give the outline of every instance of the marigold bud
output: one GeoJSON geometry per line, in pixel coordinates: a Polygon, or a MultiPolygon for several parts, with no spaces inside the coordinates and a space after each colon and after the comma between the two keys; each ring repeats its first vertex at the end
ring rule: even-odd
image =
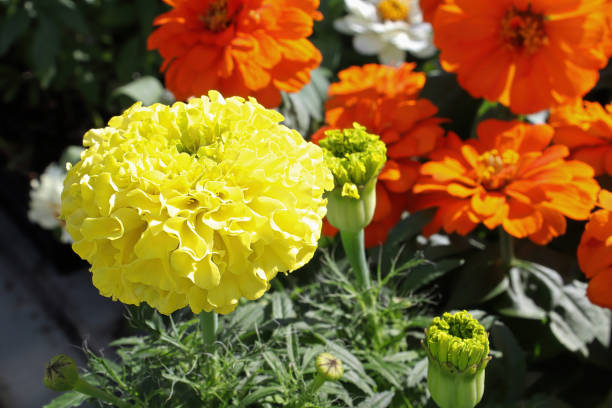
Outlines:
{"type": "Polygon", "coordinates": [[[428,387],[435,402],[442,408],[473,408],[482,398],[484,391],[485,367],[490,359],[488,335],[482,325],[465,310],[454,314],[444,313],[442,317],[436,317],[426,331],[426,338],[423,344],[428,354],[428,387]]]}
{"type": "Polygon", "coordinates": [[[343,368],[342,361],[337,358],[329,353],[325,352],[320,354],[319,354],[316,360],[316,367],[317,371],[325,380],[330,381],[334,381],[338,380],[342,377],[343,373],[343,368]]]}
{"type": "Polygon", "coordinates": [[[63,354],[61,354],[52,358],[47,365],[45,370],[44,383],[47,387],[55,391],[65,391],[72,390],[78,381],[79,377],[77,367],[75,361],[71,358],[63,354]]]}
{"type": "Polygon", "coordinates": [[[327,218],[332,225],[343,231],[357,232],[366,227],[372,219],[376,204],[376,193],[375,189],[377,177],[386,162],[386,146],[377,135],[369,134],[364,127],[355,122],[352,129],[330,130],[325,132],[326,138],[319,141],[319,145],[323,148],[325,155],[325,161],[334,176],[335,189],[328,196],[328,208],[327,218]]]}

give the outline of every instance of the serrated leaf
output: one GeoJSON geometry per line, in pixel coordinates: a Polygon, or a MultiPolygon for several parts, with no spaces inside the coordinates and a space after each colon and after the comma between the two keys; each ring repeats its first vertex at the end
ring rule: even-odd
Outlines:
{"type": "Polygon", "coordinates": [[[19,8],[15,13],[6,16],[0,23],[0,56],[6,53],[10,47],[28,28],[30,21],[27,11],[23,8],[19,8]]]}
{"type": "Polygon", "coordinates": [[[275,386],[271,386],[259,388],[257,390],[250,393],[244,398],[241,401],[239,407],[246,407],[253,403],[258,402],[262,399],[266,397],[281,393],[283,392],[283,388],[277,385],[275,386]]]}
{"type": "Polygon", "coordinates": [[[377,355],[376,354],[372,354],[367,357],[369,363],[365,366],[370,370],[375,372],[385,379],[393,386],[397,388],[401,388],[401,380],[400,373],[396,372],[392,366],[387,362],[386,362],[377,355]]]}
{"type": "Polygon", "coordinates": [[[546,311],[540,307],[530,298],[525,294],[526,284],[522,276],[522,269],[514,266],[508,273],[508,286],[505,294],[506,294],[507,305],[497,309],[499,313],[509,316],[538,320],[542,320],[546,318],[546,311]]]}
{"type": "Polygon", "coordinates": [[[156,78],[151,76],[144,76],[133,81],[114,90],[112,96],[121,95],[125,95],[136,101],[141,101],[146,106],[153,104],[157,102],[162,102],[166,97],[166,92],[160,81],[156,78]]]}
{"type": "Polygon", "coordinates": [[[583,340],[575,333],[573,329],[565,320],[561,315],[554,311],[549,312],[550,326],[552,332],[560,343],[564,345],[569,351],[580,351],[584,356],[588,356],[588,350],[583,340]]]}
{"type": "Polygon", "coordinates": [[[231,317],[228,323],[228,327],[240,331],[246,331],[251,330],[263,323],[264,317],[264,306],[260,303],[248,303],[237,308],[231,315],[231,317]]]}
{"type": "Polygon", "coordinates": [[[64,393],[58,397],[54,399],[48,404],[44,405],[43,408],[66,408],[77,407],[81,405],[85,401],[89,398],[88,396],[76,391],[69,391],[64,393]]]}
{"type": "Polygon", "coordinates": [[[293,304],[291,300],[285,291],[271,293],[269,297],[272,307],[272,319],[285,319],[292,318],[296,316],[294,311],[293,304]]]}
{"type": "Polygon", "coordinates": [[[388,407],[391,403],[395,394],[395,391],[384,391],[386,392],[377,393],[369,397],[357,406],[357,408],[374,408],[372,407],[380,408],[384,408],[388,407]]]}
{"type": "Polygon", "coordinates": [[[367,395],[373,395],[373,391],[370,385],[363,379],[365,378],[352,370],[345,370],[341,381],[349,382],[357,387],[367,395]]]}
{"type": "Polygon", "coordinates": [[[427,376],[428,360],[426,356],[424,358],[417,362],[413,367],[408,374],[407,383],[409,387],[414,387],[425,379],[427,376]]]}

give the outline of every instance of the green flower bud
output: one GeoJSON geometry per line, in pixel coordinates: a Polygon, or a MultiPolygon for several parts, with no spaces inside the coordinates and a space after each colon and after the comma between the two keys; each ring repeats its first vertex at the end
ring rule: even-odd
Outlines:
{"type": "Polygon", "coordinates": [[[338,380],[342,377],[343,373],[343,366],[341,360],[329,353],[325,352],[318,355],[316,361],[316,368],[318,373],[324,379],[328,381],[334,381],[338,380]]]}
{"type": "Polygon", "coordinates": [[[44,383],[47,387],[55,391],[65,391],[72,390],[78,382],[79,378],[77,367],[75,361],[66,355],[60,354],[51,359],[47,365],[45,370],[44,383]]]}
{"type": "Polygon", "coordinates": [[[429,361],[428,372],[428,387],[433,399],[440,408],[473,408],[482,398],[484,391],[485,368],[490,359],[488,335],[482,325],[465,310],[454,314],[444,313],[442,317],[436,317],[426,331],[426,338],[423,344],[427,352],[429,361]]]}
{"type": "Polygon", "coordinates": [[[327,217],[330,223],[337,228],[344,231],[358,232],[369,224],[373,216],[376,204],[376,194],[375,189],[377,177],[386,162],[386,146],[377,135],[369,134],[364,127],[355,122],[352,129],[334,130],[325,131],[326,138],[319,141],[319,145],[323,148],[326,164],[334,176],[335,189],[328,194],[328,208],[327,217]]]}

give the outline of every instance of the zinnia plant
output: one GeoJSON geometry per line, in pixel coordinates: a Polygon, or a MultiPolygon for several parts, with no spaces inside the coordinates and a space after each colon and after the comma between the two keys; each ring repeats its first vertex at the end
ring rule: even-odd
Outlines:
{"type": "Polygon", "coordinates": [[[567,147],[559,145],[548,147],[553,135],[553,129],[546,125],[531,125],[516,121],[509,122],[488,120],[479,124],[477,131],[479,139],[463,142],[453,135],[449,136],[445,146],[438,149],[431,154],[432,160],[421,167],[421,177],[414,186],[414,193],[422,194],[416,206],[420,208],[437,207],[436,216],[423,231],[428,235],[438,231],[442,226],[447,233],[455,232],[465,235],[482,222],[489,230],[501,226],[509,234],[517,238],[527,237],[537,244],[547,244],[552,238],[564,234],[566,226],[565,216],[579,221],[587,219],[595,203],[599,187],[593,176],[592,167],[578,161],[565,159],[569,154],[567,147]]]}
{"type": "Polygon", "coordinates": [[[227,96],[254,96],[263,106],[272,107],[280,106],[281,98],[280,91],[297,92],[310,81],[310,71],[319,66],[322,58],[320,53],[306,38],[312,34],[313,21],[323,18],[317,10],[320,0],[293,1],[289,0],[164,0],[173,9],[155,18],[154,25],[159,26],[148,39],[148,49],[158,49],[164,60],[161,70],[165,72],[166,86],[180,101],[192,96],[198,97],[214,89],[227,96]]]}
{"type": "MultiPolygon", "coordinates": [[[[365,230],[365,246],[370,247],[384,243],[389,232],[408,208],[411,201],[410,191],[418,176],[420,162],[414,158],[425,156],[434,149],[437,140],[445,133],[439,125],[444,120],[434,117],[438,110],[429,100],[417,97],[425,84],[425,74],[421,72],[414,72],[415,64],[406,63],[397,68],[374,64],[368,64],[361,67],[354,66],[339,72],[339,82],[331,84],[329,91],[329,98],[325,105],[327,126],[322,128],[313,135],[313,141],[319,141],[328,129],[337,129],[350,128],[355,121],[364,126],[368,132],[379,135],[387,147],[387,162],[378,177],[379,181],[376,191],[377,205],[373,220],[365,230]]],[[[323,232],[330,236],[336,233],[336,229],[326,227],[323,232]]]]}
{"type": "Polygon", "coordinates": [[[600,69],[606,66],[611,52],[606,5],[604,1],[509,0],[505,1],[450,1],[439,5],[434,20],[435,44],[441,50],[440,63],[446,71],[457,73],[459,84],[474,96],[500,102],[516,113],[524,114],[536,112],[554,106],[570,102],[585,95],[597,82],[600,69]]]}
{"type": "Polygon", "coordinates": [[[81,160],[68,172],[62,197],[62,216],[74,241],[73,250],[91,264],[93,283],[102,294],[127,304],[147,303],[166,315],[188,305],[195,314],[203,310],[224,313],[233,311],[241,297],[256,299],[263,295],[278,272],[291,272],[308,262],[316,249],[326,208],[323,192],[333,187],[333,178],[324,163],[322,150],[314,144],[305,142],[297,132],[278,124],[283,118],[279,113],[264,108],[253,100],[245,101],[238,97],[225,99],[217,92],[210,92],[208,97],[192,99],[188,104],[177,102],[172,107],[159,104],[148,107],[135,104],[121,115],[111,119],[106,128],[91,130],[85,134],[83,143],[86,148],[81,160]]]}

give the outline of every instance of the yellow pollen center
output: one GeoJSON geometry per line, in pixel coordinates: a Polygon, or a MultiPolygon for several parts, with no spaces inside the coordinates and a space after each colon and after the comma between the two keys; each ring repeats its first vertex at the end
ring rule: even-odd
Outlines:
{"type": "Polygon", "coordinates": [[[379,15],[382,20],[389,21],[401,21],[407,19],[409,9],[408,4],[401,0],[381,0],[377,6],[377,10],[379,15]]]}
{"type": "Polygon", "coordinates": [[[213,0],[209,5],[204,14],[200,15],[199,17],[206,29],[215,32],[219,32],[225,30],[232,23],[232,18],[228,15],[227,4],[227,0],[213,0]]]}
{"type": "Polygon", "coordinates": [[[496,149],[493,149],[484,153],[478,157],[478,162],[480,166],[477,171],[480,181],[486,184],[487,188],[494,189],[498,188],[504,185],[509,179],[513,177],[515,170],[515,166],[519,159],[519,154],[513,150],[506,150],[501,153],[496,149]]]}
{"type": "Polygon", "coordinates": [[[545,24],[545,16],[531,11],[531,4],[527,9],[520,11],[513,7],[505,14],[501,24],[501,38],[512,50],[521,51],[525,50],[528,54],[532,54],[538,50],[541,46],[547,44],[548,41],[545,24]]]}

